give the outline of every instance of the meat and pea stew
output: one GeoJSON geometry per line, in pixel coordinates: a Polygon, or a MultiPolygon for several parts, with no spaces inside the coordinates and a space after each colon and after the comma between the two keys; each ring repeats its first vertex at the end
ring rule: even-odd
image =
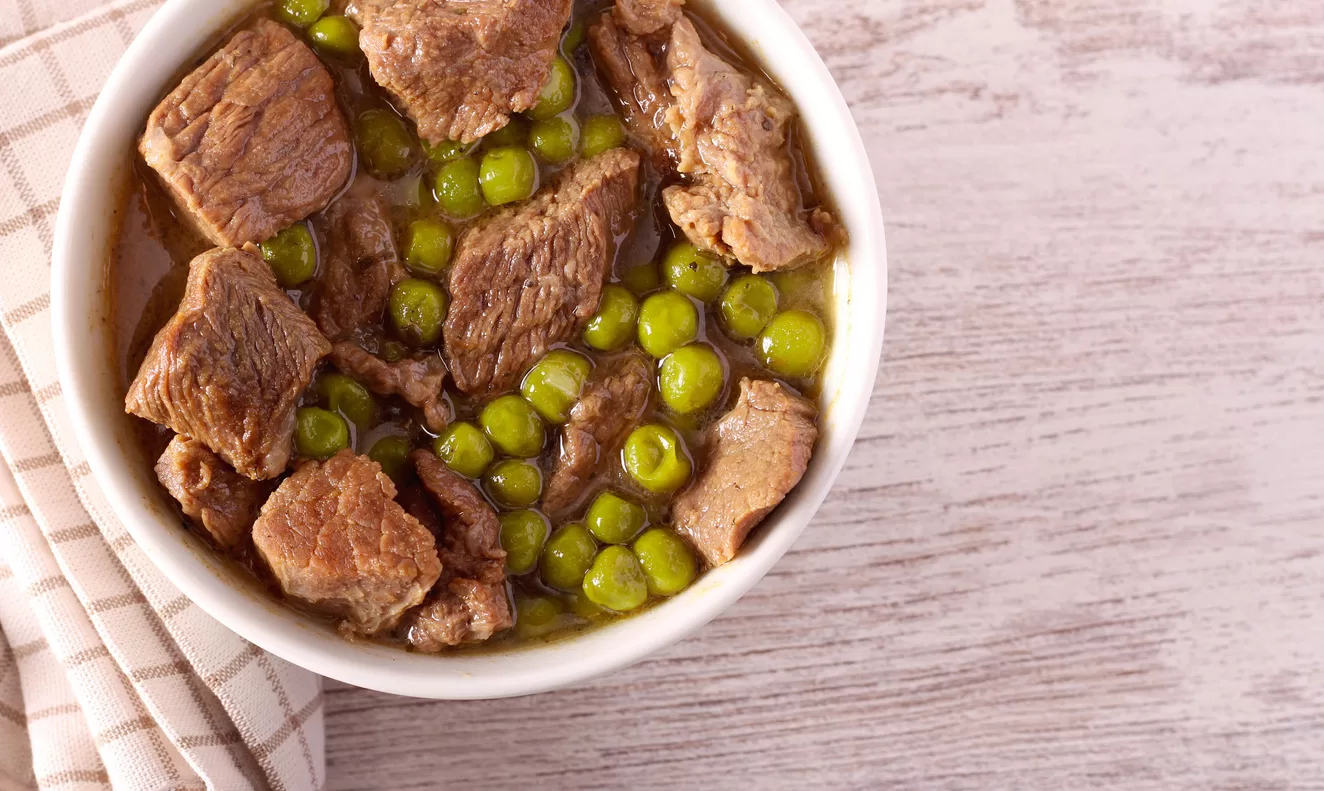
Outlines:
{"type": "Polygon", "coordinates": [[[334,621],[346,638],[388,641],[422,652],[544,638],[630,613],[685,590],[704,570],[731,561],[751,532],[800,481],[816,444],[818,376],[830,343],[831,258],[843,239],[799,149],[795,107],[714,29],[673,0],[352,0],[281,0],[238,24],[162,101],[146,121],[112,270],[127,411],[141,419],[142,445],[189,525],[296,608],[334,621]]]}

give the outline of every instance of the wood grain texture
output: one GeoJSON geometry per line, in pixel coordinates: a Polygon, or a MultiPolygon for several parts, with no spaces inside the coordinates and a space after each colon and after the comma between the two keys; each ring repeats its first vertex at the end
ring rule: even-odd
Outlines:
{"type": "Polygon", "coordinates": [[[333,789],[588,788],[1278,789],[1324,786],[1324,486],[1324,5],[1286,0],[785,0],[843,86],[867,137],[888,220],[892,283],[886,359],[864,431],[834,493],[799,544],[752,593],[701,633],[648,662],[581,688],[514,701],[421,703],[328,683],[328,748],[333,789]]]}

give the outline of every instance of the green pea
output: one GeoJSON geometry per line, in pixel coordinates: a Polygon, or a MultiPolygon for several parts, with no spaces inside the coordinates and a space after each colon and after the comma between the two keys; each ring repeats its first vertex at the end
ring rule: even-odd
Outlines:
{"type": "Polygon", "coordinates": [[[689,479],[692,472],[692,465],[683,442],[674,430],[666,426],[654,424],[637,428],[628,437],[623,450],[623,461],[625,468],[634,480],[649,491],[657,493],[669,493],[679,490],[689,479]]]}
{"type": "Polygon", "coordinates": [[[754,338],[766,327],[776,313],[778,305],[778,292],[767,279],[756,275],[745,275],[732,283],[726,290],[721,299],[720,310],[724,325],[733,338],[744,341],[754,338]]]}
{"type": "Polygon", "coordinates": [[[586,158],[590,158],[611,149],[624,145],[626,138],[625,130],[619,118],[613,115],[598,115],[589,117],[583,124],[581,135],[581,153],[586,158]]]}
{"type": "Polygon", "coordinates": [[[479,416],[479,423],[492,443],[503,452],[509,455],[524,458],[532,458],[541,452],[545,438],[543,422],[530,404],[518,395],[507,395],[496,399],[485,406],[479,416]]]}
{"type": "Polygon", "coordinates": [[[701,251],[688,242],[679,242],[671,247],[665,256],[662,265],[664,280],[669,286],[702,302],[710,302],[719,295],[728,278],[727,268],[719,259],[701,251]]]}
{"type": "Polygon", "coordinates": [[[506,126],[490,133],[482,139],[482,144],[485,149],[490,149],[523,145],[528,136],[529,128],[529,123],[519,116],[512,116],[506,126]]]}
{"type": "Polygon", "coordinates": [[[611,612],[590,600],[583,591],[581,582],[576,593],[571,598],[570,604],[572,613],[579,618],[590,622],[598,621],[611,616],[611,612]]]}
{"type": "Polygon", "coordinates": [[[642,296],[661,287],[662,281],[658,266],[653,261],[629,267],[624,273],[621,279],[625,286],[636,295],[642,296]]]}
{"type": "Polygon", "coordinates": [[[398,362],[409,356],[409,350],[405,345],[397,341],[391,341],[389,340],[382,343],[380,351],[383,358],[388,362],[398,362]]]}
{"type": "Polygon", "coordinates": [[[602,550],[594,561],[584,579],[582,586],[584,593],[591,602],[614,611],[623,612],[633,610],[644,604],[648,596],[647,578],[637,558],[627,547],[611,546],[602,550]]]}
{"type": "Polygon", "coordinates": [[[521,386],[521,393],[543,418],[552,423],[559,424],[566,422],[570,410],[578,400],[592,366],[591,362],[583,356],[566,350],[554,350],[546,355],[525,377],[521,386]]]}
{"type": "Polygon", "coordinates": [[[344,16],[332,15],[323,17],[308,27],[308,37],[322,51],[343,57],[353,57],[360,54],[359,43],[359,30],[353,22],[344,16]]]}
{"type": "Polygon", "coordinates": [[[695,413],[712,405],[721,393],[725,378],[724,368],[721,360],[713,349],[705,344],[691,344],[675,351],[663,360],[659,375],[659,392],[665,404],[675,412],[683,415],[695,413]]]}
{"type": "Polygon", "coordinates": [[[484,154],[481,165],[479,181],[486,203],[495,206],[525,200],[534,194],[537,188],[538,170],[535,160],[527,149],[516,145],[493,149],[484,154]]]}
{"type": "Polygon", "coordinates": [[[598,549],[597,541],[583,524],[573,523],[560,528],[551,535],[544,548],[540,562],[540,571],[543,582],[553,588],[569,591],[576,591],[580,589],[585,574],[592,563],[598,549]]]}
{"type": "Polygon", "coordinates": [[[663,528],[655,528],[647,531],[634,542],[633,551],[639,561],[646,579],[649,592],[656,595],[671,596],[681,592],[693,582],[698,572],[698,563],[694,553],[685,541],[673,532],[663,528]]]}
{"type": "Polygon", "coordinates": [[[377,415],[377,404],[369,390],[351,377],[338,373],[329,373],[320,378],[320,387],[330,411],[338,412],[361,429],[369,428],[375,423],[377,415]]]}
{"type": "Polygon", "coordinates": [[[618,285],[611,284],[604,287],[598,310],[586,325],[583,334],[584,342],[591,347],[603,351],[611,351],[623,347],[635,335],[639,306],[638,301],[630,291],[618,285]]]}
{"type": "Polygon", "coordinates": [[[356,141],[363,161],[374,174],[386,178],[393,178],[401,175],[412,166],[416,152],[415,140],[404,121],[392,112],[384,109],[373,109],[360,114],[355,124],[356,141]]]}
{"type": "Polygon", "coordinates": [[[306,27],[316,21],[328,8],[331,0],[279,0],[275,9],[277,16],[287,23],[300,27],[306,27]]]}
{"type": "Polygon", "coordinates": [[[308,280],[315,274],[317,261],[316,247],[311,234],[304,223],[298,223],[285,229],[259,246],[264,259],[270,266],[279,284],[285,288],[295,288],[308,280]]]}
{"type": "Polygon", "coordinates": [[[464,156],[447,163],[441,167],[436,178],[435,195],[440,208],[449,216],[459,219],[466,219],[481,213],[486,207],[479,183],[480,166],[472,157],[464,156]]]}
{"type": "Polygon", "coordinates": [[[484,433],[471,423],[461,422],[451,424],[443,433],[434,440],[433,448],[436,455],[449,467],[456,472],[469,478],[476,479],[484,472],[494,459],[495,453],[490,442],[484,433]]]}
{"type": "Polygon", "coordinates": [[[579,138],[579,128],[574,120],[566,117],[555,116],[534,123],[531,128],[529,138],[529,146],[544,160],[554,164],[561,164],[573,158],[577,150],[579,138]]]}
{"type": "Polygon", "coordinates": [[[380,439],[373,445],[368,454],[369,458],[377,462],[388,476],[398,483],[408,476],[410,467],[408,458],[413,446],[409,438],[401,436],[388,436],[380,439]]]}
{"type": "Polygon", "coordinates": [[[485,487],[488,493],[497,504],[509,508],[526,508],[535,505],[541,496],[542,490],[542,474],[537,466],[526,461],[512,459],[499,462],[488,469],[485,478],[485,487]]]}
{"type": "Polygon", "coordinates": [[[426,141],[422,141],[423,152],[432,162],[438,165],[443,165],[466,155],[476,146],[455,141],[446,140],[434,146],[426,141]]]}
{"type": "Polygon", "coordinates": [[[697,309],[688,297],[676,291],[668,290],[651,295],[644,300],[639,311],[637,336],[640,346],[652,356],[661,359],[697,338],[699,317],[697,309]]]}
{"type": "Polygon", "coordinates": [[[643,506],[620,497],[611,491],[600,493],[591,504],[585,518],[585,523],[589,531],[602,542],[612,544],[622,544],[627,542],[640,532],[647,524],[647,514],[643,506]]]}
{"type": "Polygon", "coordinates": [[[439,285],[430,281],[411,278],[400,281],[392,289],[389,299],[388,309],[394,329],[402,340],[416,347],[431,346],[440,339],[448,305],[447,295],[439,285]]]}
{"type": "Polygon", "coordinates": [[[574,104],[577,88],[576,74],[570,63],[563,57],[558,56],[554,59],[547,81],[541,91],[537,102],[533,108],[527,113],[528,117],[536,121],[550,118],[556,116],[570,108],[574,104]]]}
{"type": "Polygon", "coordinates": [[[585,25],[581,22],[575,22],[567,31],[563,37],[561,46],[563,52],[569,55],[573,54],[586,40],[586,30],[585,25]]]}
{"type": "Polygon", "coordinates": [[[300,456],[322,460],[330,457],[349,446],[350,439],[348,425],[340,415],[320,408],[309,407],[299,409],[296,414],[295,443],[300,456]]]}
{"type": "Polygon", "coordinates": [[[405,242],[406,262],[411,271],[430,276],[435,276],[441,273],[450,262],[453,250],[454,237],[450,227],[438,221],[425,219],[412,222],[407,232],[405,242]]]}
{"type": "Polygon", "coordinates": [[[812,376],[822,364],[826,350],[826,331],[822,322],[813,314],[799,309],[781,313],[772,319],[759,338],[758,349],[763,364],[772,371],[787,377],[804,378],[812,376]]]}
{"type": "Polygon", "coordinates": [[[565,610],[564,605],[555,599],[544,596],[517,596],[515,607],[516,612],[515,627],[516,634],[521,638],[529,639],[541,637],[557,630],[565,610]]]}
{"type": "Polygon", "coordinates": [[[547,519],[535,511],[523,510],[504,514],[500,518],[500,544],[507,554],[507,568],[512,574],[521,575],[533,570],[536,565],[548,532],[547,519]]]}

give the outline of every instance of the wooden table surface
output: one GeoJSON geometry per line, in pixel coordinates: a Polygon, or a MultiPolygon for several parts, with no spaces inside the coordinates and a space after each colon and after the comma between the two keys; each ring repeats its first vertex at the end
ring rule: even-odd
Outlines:
{"type": "Polygon", "coordinates": [[[332,789],[847,788],[968,789],[1274,789],[1324,786],[1324,513],[1324,5],[1292,0],[785,0],[841,83],[867,139],[888,222],[892,290],[884,364],[862,435],[833,494],[798,544],[751,594],[695,637],[630,670],[573,689],[523,699],[466,703],[419,702],[326,683],[329,769],[332,789]]]}

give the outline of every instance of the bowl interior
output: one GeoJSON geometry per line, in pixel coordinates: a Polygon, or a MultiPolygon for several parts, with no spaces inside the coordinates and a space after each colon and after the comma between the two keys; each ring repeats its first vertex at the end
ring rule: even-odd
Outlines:
{"type": "Polygon", "coordinates": [[[89,118],[72,163],[57,225],[53,281],[55,351],[75,428],[82,437],[93,474],[129,531],[172,582],[218,620],[256,644],[308,669],[349,683],[399,694],[456,699],[501,697],[547,690],[617,669],[683,637],[721,612],[752,586],[792,544],[826,496],[853,443],[869,399],[881,350],[886,294],[886,265],[878,198],[862,142],[839,91],[809,43],[773,0],[691,0],[744,44],[797,103],[804,119],[808,146],[818,160],[820,173],[852,240],[836,262],[835,337],[824,377],[822,438],[804,480],[787,501],[757,530],[736,560],[707,574],[683,595],[639,615],[560,641],[497,653],[429,657],[371,644],[348,644],[324,624],[301,616],[268,597],[249,576],[215,556],[198,538],[180,526],[166,494],[158,486],[123,410],[109,335],[107,268],[117,223],[117,205],[143,121],[178,71],[226,26],[253,4],[250,0],[171,0],[151,19],[114,72],[89,118]]]}

